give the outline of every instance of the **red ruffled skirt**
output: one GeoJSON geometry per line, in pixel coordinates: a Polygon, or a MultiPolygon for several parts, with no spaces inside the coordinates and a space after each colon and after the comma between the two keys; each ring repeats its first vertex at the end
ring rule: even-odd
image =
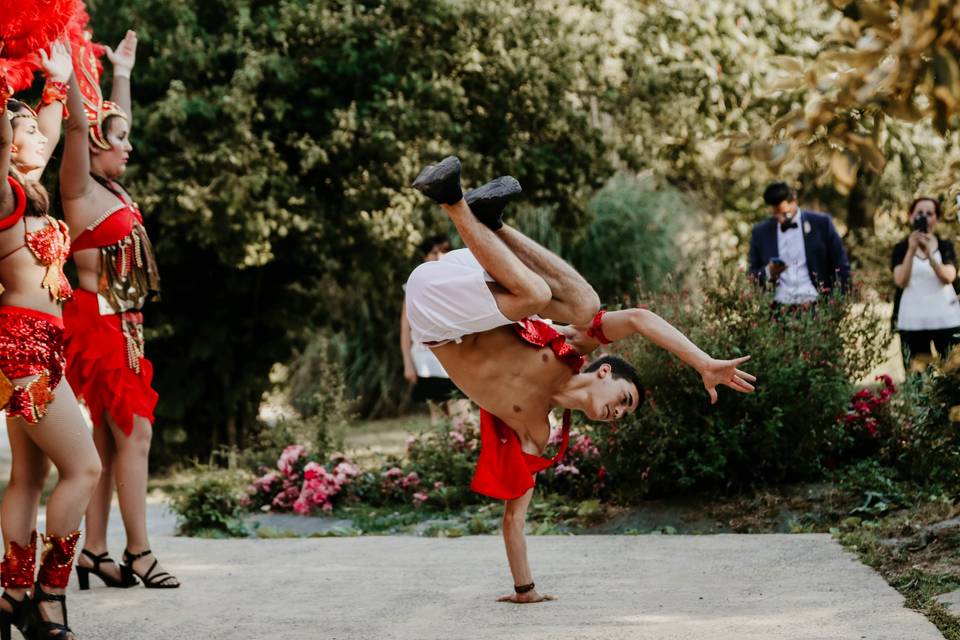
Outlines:
{"type": "Polygon", "coordinates": [[[63,321],[58,317],[30,309],[4,305],[0,310],[0,370],[7,379],[0,391],[3,396],[0,406],[10,417],[19,416],[34,424],[44,417],[48,406],[54,399],[53,392],[61,382],[64,370],[63,321]],[[39,376],[27,384],[11,384],[13,379],[33,377],[39,376]]]}
{"type": "Polygon", "coordinates": [[[158,395],[151,386],[153,371],[152,363],[142,355],[142,340],[132,333],[141,331],[142,319],[138,313],[100,315],[97,295],[84,290],[78,290],[64,308],[65,342],[67,363],[66,376],[77,396],[85,402],[97,427],[103,426],[104,415],[109,415],[116,425],[128,436],[132,432],[134,415],[142,416],[153,424],[158,395]]]}

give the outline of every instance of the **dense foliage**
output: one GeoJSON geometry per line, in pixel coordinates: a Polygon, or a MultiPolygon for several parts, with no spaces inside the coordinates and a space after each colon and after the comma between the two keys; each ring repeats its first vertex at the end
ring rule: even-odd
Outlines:
{"type": "MultiPolygon", "coordinates": [[[[876,205],[907,202],[919,183],[949,166],[950,141],[930,136],[930,122],[890,123],[875,143],[888,160],[878,175],[858,171],[849,197],[821,180],[826,164],[789,154],[772,139],[754,140],[769,122],[805,106],[805,88],[772,88],[770,75],[786,64],[780,56],[812,60],[836,26],[833,9],[820,0],[753,1],[671,0],[660,2],[545,0],[520,5],[504,1],[260,0],[138,0],[120,5],[88,1],[97,40],[115,44],[129,26],[138,29],[140,45],[134,83],[133,161],[126,181],[146,213],[164,277],[164,301],[148,309],[149,346],[160,394],[155,452],[162,462],[207,456],[221,445],[247,446],[260,441],[256,415],[276,364],[319,350],[345,364],[343,384],[363,416],[394,413],[407,397],[397,346],[401,288],[422,236],[449,228],[441,213],[407,187],[421,166],[453,151],[462,158],[468,188],[504,172],[518,176],[526,196],[509,211],[510,219],[570,259],[595,282],[609,303],[696,273],[695,262],[743,258],[749,225],[764,215],[759,196],[763,183],[777,175],[800,182],[806,197],[853,227],[868,228],[876,205]],[[732,135],[737,153],[723,153],[732,135]]],[[[297,394],[310,403],[315,392],[305,388],[297,394]]]]}

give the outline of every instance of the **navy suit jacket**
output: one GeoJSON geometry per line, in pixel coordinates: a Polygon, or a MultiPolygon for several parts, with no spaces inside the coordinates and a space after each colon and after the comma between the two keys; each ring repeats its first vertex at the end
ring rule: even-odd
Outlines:
{"type": "MultiPolygon", "coordinates": [[[[850,265],[843,243],[833,224],[830,216],[823,213],[802,210],[802,227],[807,265],[811,281],[817,290],[832,289],[837,281],[845,292],[850,285],[850,265]]],[[[753,227],[750,244],[748,269],[750,275],[760,283],[764,283],[766,279],[765,268],[773,257],[778,257],[777,228],[778,222],[773,218],[768,218],[753,227]]]]}

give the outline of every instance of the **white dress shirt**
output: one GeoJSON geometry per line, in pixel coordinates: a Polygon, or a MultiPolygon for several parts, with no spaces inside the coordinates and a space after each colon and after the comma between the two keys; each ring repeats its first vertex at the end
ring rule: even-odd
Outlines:
{"type": "MultiPolygon", "coordinates": [[[[928,259],[923,258],[918,251],[914,256],[909,283],[903,291],[898,314],[898,329],[914,331],[948,329],[960,326],[960,304],[952,285],[943,283],[937,275],[928,259]]],[[[938,249],[934,253],[934,257],[939,263],[940,254],[938,249]]]]}
{"type": "Polygon", "coordinates": [[[775,293],[775,301],[782,304],[801,304],[815,301],[818,297],[818,293],[810,277],[808,269],[803,235],[805,232],[802,212],[798,209],[793,221],[797,223],[796,227],[783,231],[779,223],[777,225],[777,240],[779,257],[786,265],[787,269],[780,274],[775,293]]]}

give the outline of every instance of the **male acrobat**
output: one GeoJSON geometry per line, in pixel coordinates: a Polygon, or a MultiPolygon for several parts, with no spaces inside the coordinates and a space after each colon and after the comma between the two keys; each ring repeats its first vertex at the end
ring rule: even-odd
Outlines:
{"type": "Polygon", "coordinates": [[[522,192],[519,183],[512,177],[504,176],[463,195],[460,183],[461,162],[453,155],[423,170],[412,186],[438,203],[451,218],[467,248],[449,252],[438,261],[421,264],[410,275],[406,288],[406,307],[413,338],[430,346],[455,384],[481,408],[481,451],[471,487],[477,492],[506,501],[502,531],[516,592],[499,600],[527,604],[553,598],[536,590],[526,554],[524,526],[537,472],[558,461],[564,454],[569,434],[570,410],[582,411],[590,420],[612,421],[634,411],[643,400],[643,390],[633,367],[618,357],[605,356],[584,367],[586,355],[602,345],[638,334],[671,352],[699,372],[712,403],[717,401],[717,385],[724,385],[740,392],[753,392],[755,377],[737,368],[750,357],[719,361],[706,354],[675,328],[648,309],[633,309],[604,313],[594,289],[565,261],[501,221],[504,206],[522,192]],[[565,408],[563,438],[559,453],[551,459],[541,457],[550,435],[548,415],[553,407],[565,408]],[[548,325],[539,318],[547,318],[567,326],[548,325]]]}

